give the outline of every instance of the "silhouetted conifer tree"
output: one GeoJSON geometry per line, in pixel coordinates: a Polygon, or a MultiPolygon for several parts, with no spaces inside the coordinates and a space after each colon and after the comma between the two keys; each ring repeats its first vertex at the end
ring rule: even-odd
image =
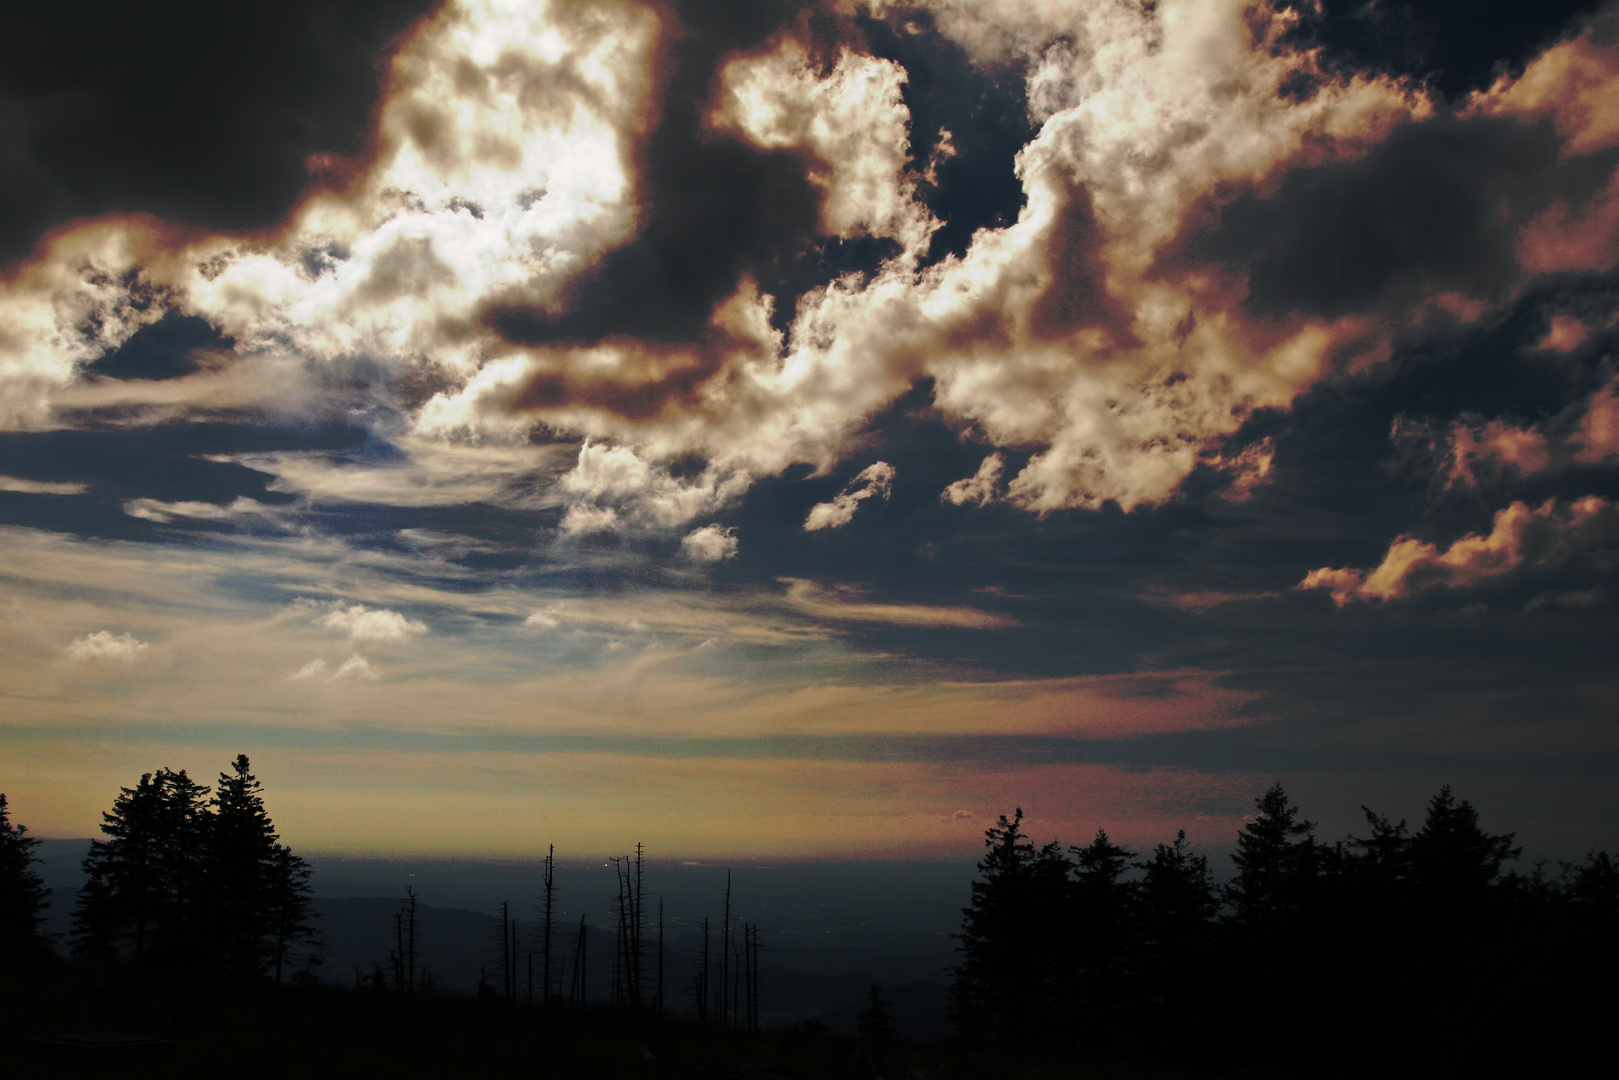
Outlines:
{"type": "Polygon", "coordinates": [[[163,770],[142,776],[135,788],[123,788],[100,828],[107,839],[95,841],[84,863],[86,878],[74,915],[75,946],[82,955],[125,958],[194,967],[213,966],[233,975],[259,977],[274,969],[279,977],[290,946],[313,935],[308,922],[309,872],[307,865],[279,842],[245,754],[237,756],[210,803],[208,787],[192,782],[184,771],[163,770]]]}
{"type": "Polygon", "coordinates": [[[1070,1033],[1077,1043],[1103,1055],[1114,1051],[1122,1028],[1119,1017],[1131,1007],[1134,988],[1126,985],[1135,933],[1135,887],[1121,878],[1131,867],[1135,853],[1112,843],[1105,832],[1099,828],[1091,844],[1073,848],[1074,870],[1069,919],[1072,931],[1063,937],[1069,942],[1066,996],[1073,1011],[1070,1033]]]}
{"type": "Polygon", "coordinates": [[[49,942],[42,934],[43,912],[48,907],[47,892],[42,879],[31,867],[39,859],[35,852],[41,841],[28,835],[26,826],[11,823],[6,795],[0,792],[0,953],[20,953],[42,950],[49,942]]]}
{"type": "MultiPolygon", "coordinates": [[[[267,911],[271,939],[270,954],[276,983],[281,981],[290,950],[296,945],[313,942],[317,937],[311,910],[313,896],[311,882],[312,872],[307,862],[295,854],[285,845],[278,845],[270,865],[267,911]]],[[[412,895],[407,942],[407,961],[411,980],[416,979],[415,899],[412,895]]],[[[312,954],[308,959],[311,966],[320,962],[312,954]]]]}
{"type": "Polygon", "coordinates": [[[1225,890],[1236,921],[1252,926],[1273,926],[1294,921],[1312,897],[1321,858],[1320,849],[1314,838],[1315,823],[1298,818],[1298,807],[1291,805],[1281,783],[1276,783],[1256,800],[1259,813],[1239,834],[1233,859],[1238,873],[1225,890]]]}
{"type": "Polygon", "coordinates": [[[263,804],[261,783],[252,775],[247,755],[237,755],[230,773],[221,773],[213,800],[213,817],[208,839],[208,897],[213,926],[212,943],[217,964],[227,973],[240,976],[258,976],[264,974],[271,958],[273,896],[280,850],[279,839],[263,804]]]}
{"type": "Polygon", "coordinates": [[[1446,784],[1430,801],[1424,827],[1410,839],[1410,868],[1416,887],[1429,905],[1456,911],[1477,908],[1500,873],[1503,862],[1517,858],[1521,850],[1513,846],[1514,834],[1488,835],[1479,826],[1477,812],[1467,800],[1457,801],[1446,784]]]}
{"type": "Polygon", "coordinates": [[[1037,850],[1021,831],[1022,812],[1020,807],[1010,821],[1002,814],[996,826],[986,831],[986,854],[978,864],[980,879],[972,883],[972,905],[964,909],[963,931],[957,936],[961,962],[953,971],[951,1019],[964,1034],[1007,1042],[1034,1032],[1050,1032],[1063,1020],[1059,991],[1063,969],[1061,952],[1054,940],[1065,906],[1069,865],[1056,841],[1037,850]]]}
{"type": "Polygon", "coordinates": [[[874,983],[869,987],[867,1007],[857,1016],[856,1031],[859,1037],[879,1043],[893,1042],[898,1037],[897,1025],[890,1011],[879,986],[874,983]]]}
{"type": "Polygon", "coordinates": [[[1577,908],[1589,911],[1593,919],[1609,921],[1619,929],[1619,865],[1605,852],[1591,852],[1582,863],[1565,868],[1566,894],[1570,903],[1577,908]]]}
{"type": "Polygon", "coordinates": [[[1154,1020],[1173,1018],[1185,1026],[1185,1014],[1195,1009],[1198,993],[1208,973],[1214,919],[1220,907],[1207,857],[1191,854],[1184,829],[1179,831],[1173,844],[1157,844],[1150,860],[1134,864],[1143,874],[1135,888],[1139,923],[1139,959],[1144,1001],[1153,1003],[1154,1020]]]}
{"type": "Polygon", "coordinates": [[[86,881],[73,917],[76,948],[83,955],[125,957],[140,962],[154,959],[183,964],[195,961],[204,906],[207,835],[207,788],[193,783],[185,773],[166,770],[143,775],[135,788],[123,788],[111,811],[104,812],[101,830],[108,839],[94,841],[84,864],[86,881]]]}

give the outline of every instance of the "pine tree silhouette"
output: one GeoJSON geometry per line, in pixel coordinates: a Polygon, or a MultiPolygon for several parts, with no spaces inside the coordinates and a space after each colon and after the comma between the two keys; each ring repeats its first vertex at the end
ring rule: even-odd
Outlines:
{"type": "Polygon", "coordinates": [[[279,842],[246,756],[239,754],[210,803],[208,787],[194,783],[183,770],[144,774],[134,788],[123,788],[100,828],[107,839],[95,841],[83,865],[87,877],[74,912],[75,949],[82,955],[101,958],[115,957],[194,968],[212,967],[234,977],[263,977],[273,968],[279,979],[290,947],[311,937],[308,865],[279,842]]]}
{"type": "Polygon", "coordinates": [[[1235,920],[1254,927],[1294,922],[1311,898],[1322,854],[1314,838],[1315,823],[1298,818],[1298,808],[1292,805],[1279,781],[1255,800],[1259,813],[1239,834],[1233,859],[1238,872],[1226,890],[1226,900],[1232,905],[1235,920]]]}
{"type": "Polygon", "coordinates": [[[204,911],[207,789],[192,782],[184,771],[162,770],[141,776],[135,788],[122,788],[112,810],[104,813],[101,829],[108,839],[94,841],[84,863],[86,878],[74,915],[75,947],[83,955],[185,964],[195,959],[204,911]]]}
{"type": "Polygon", "coordinates": [[[1191,854],[1184,829],[1179,831],[1173,844],[1157,844],[1150,860],[1134,864],[1143,872],[1135,890],[1139,934],[1136,959],[1143,983],[1140,998],[1143,1011],[1142,1024],[1155,1030],[1162,1021],[1172,1017],[1184,1027],[1186,1015],[1196,1009],[1196,999],[1209,974],[1214,922],[1220,907],[1207,857],[1191,854]]]}
{"type": "Polygon", "coordinates": [[[1521,850],[1513,845],[1514,834],[1493,835],[1484,833],[1479,825],[1477,812],[1467,800],[1457,801],[1447,784],[1430,800],[1423,828],[1410,839],[1411,872],[1417,888],[1428,904],[1438,907],[1477,907],[1499,875],[1503,862],[1517,858],[1521,850]]]}
{"type": "Polygon", "coordinates": [[[962,961],[953,971],[951,1019],[962,1033],[1006,1043],[1033,1031],[1050,1030],[1064,1018],[1059,993],[1062,971],[1062,950],[1055,948],[1049,931],[1059,925],[1065,905],[1070,866],[1056,841],[1037,850],[1021,831],[1023,815],[1020,807],[1010,821],[1002,814],[996,826],[986,831],[986,854],[977,866],[982,879],[972,882],[972,904],[963,910],[963,928],[957,939],[962,961]]]}
{"type": "Polygon", "coordinates": [[[1136,854],[1111,842],[1104,830],[1098,829],[1091,845],[1070,848],[1074,861],[1074,880],[1070,895],[1070,924],[1076,931],[1062,936],[1070,943],[1066,994],[1073,1012],[1069,1034],[1074,1043],[1102,1056],[1113,1053],[1117,1047],[1121,1015],[1130,1009],[1133,988],[1126,986],[1128,966],[1136,932],[1134,884],[1121,880],[1136,854]]]}
{"type": "Polygon", "coordinates": [[[859,1037],[879,1043],[888,1043],[894,1041],[898,1034],[897,1024],[889,1010],[881,990],[877,984],[873,983],[869,986],[867,1007],[857,1016],[856,1031],[859,1037]]]}
{"type": "Polygon", "coordinates": [[[214,812],[208,839],[208,891],[213,918],[213,944],[217,965],[228,974],[239,976],[260,976],[268,966],[272,925],[273,890],[276,884],[279,838],[264,807],[259,781],[252,775],[247,755],[239,755],[232,764],[232,772],[220,774],[213,801],[214,812]]]}
{"type": "Polygon", "coordinates": [[[41,878],[31,867],[39,859],[35,853],[41,841],[28,835],[26,826],[11,823],[6,795],[0,792],[0,954],[15,954],[43,950],[49,943],[42,933],[43,913],[48,906],[47,891],[41,878]]]}

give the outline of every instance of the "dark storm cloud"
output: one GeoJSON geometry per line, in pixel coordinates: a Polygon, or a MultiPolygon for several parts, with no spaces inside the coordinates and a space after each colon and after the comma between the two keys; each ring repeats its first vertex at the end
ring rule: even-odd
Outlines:
{"type": "Polygon", "coordinates": [[[45,229],[66,219],[110,213],[144,212],[207,229],[248,230],[269,226],[283,215],[311,180],[305,162],[313,154],[354,154],[364,150],[367,121],[380,87],[380,64],[388,41],[437,5],[433,0],[247,0],[226,4],[181,0],[79,0],[71,4],[12,3],[0,13],[0,232],[0,262],[23,256],[45,229]]]}
{"type": "MultiPolygon", "coordinates": [[[[763,47],[776,32],[800,27],[801,4],[745,0],[710,0],[671,5],[673,21],[663,53],[658,111],[639,155],[639,201],[645,219],[636,237],[571,284],[565,315],[523,307],[499,307],[488,314],[489,323],[508,339],[527,344],[578,344],[618,334],[666,342],[692,343],[705,337],[713,306],[733,291],[742,274],[768,284],[788,273],[792,262],[818,246],[819,195],[807,178],[804,159],[797,152],[761,150],[710,130],[706,119],[722,63],[733,54],[763,47]]],[[[831,30],[819,21],[811,30],[831,30]]]]}
{"type": "MultiPolygon", "coordinates": [[[[826,236],[819,225],[820,192],[808,181],[809,151],[764,150],[711,129],[707,119],[721,67],[731,57],[762,49],[783,33],[804,42],[824,71],[830,68],[841,45],[900,63],[907,72],[904,100],[912,118],[910,166],[920,176],[933,159],[932,181],[921,185],[921,199],[942,221],[929,255],[962,254],[976,229],[1005,226],[1015,220],[1025,197],[1012,165],[1015,153],[1031,136],[1019,71],[976,69],[958,46],[934,31],[925,13],[912,16],[903,30],[868,17],[850,22],[818,10],[820,4],[711,2],[673,4],[671,36],[662,60],[659,113],[639,156],[643,225],[635,238],[571,284],[563,313],[520,307],[497,307],[487,318],[506,338],[526,344],[580,344],[620,335],[667,343],[703,343],[712,310],[746,274],[776,300],[774,320],[779,330],[788,326],[801,294],[847,272],[872,272],[900,250],[892,238],[826,236]],[[950,150],[938,152],[947,131],[950,150]]],[[[541,399],[568,393],[564,388],[538,388],[541,399]]]]}
{"type": "Polygon", "coordinates": [[[1566,32],[1575,19],[1602,7],[1602,0],[1300,0],[1284,5],[1300,15],[1299,23],[1288,39],[1290,45],[1323,47],[1325,66],[1330,70],[1370,70],[1424,79],[1450,97],[1487,86],[1503,73],[1515,73],[1550,41],[1566,32]]]}
{"type": "Polygon", "coordinates": [[[1562,157],[1563,141],[1549,124],[1447,117],[1402,127],[1358,160],[1292,170],[1271,190],[1215,194],[1192,216],[1178,254],[1224,263],[1248,274],[1248,307],[1266,317],[1302,312],[1331,317],[1378,310],[1392,315],[1434,295],[1453,291],[1479,299],[1500,299],[1521,275],[1515,247],[1522,227],[1556,201],[1581,206],[1602,190],[1619,161],[1619,152],[1609,151],[1570,159],[1562,157]]]}

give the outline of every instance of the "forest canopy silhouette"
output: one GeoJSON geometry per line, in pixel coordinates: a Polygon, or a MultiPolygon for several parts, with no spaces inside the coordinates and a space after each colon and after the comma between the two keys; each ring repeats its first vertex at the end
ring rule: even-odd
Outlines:
{"type": "Polygon", "coordinates": [[[234,977],[272,977],[279,983],[295,948],[312,940],[310,867],[279,840],[246,754],[238,755],[213,789],[192,780],[184,770],[143,774],[134,787],[122,787],[84,861],[85,881],[73,913],[72,947],[76,956],[91,960],[115,960],[213,972],[234,977]]]}
{"type": "Polygon", "coordinates": [[[1611,975],[1619,950],[1619,874],[1606,851],[1577,863],[1502,872],[1520,853],[1512,835],[1484,832],[1476,809],[1443,786],[1416,830],[1364,808],[1367,833],[1325,843],[1277,783],[1256,799],[1257,812],[1236,837],[1233,878],[1218,888],[1208,858],[1191,852],[1184,831],[1143,857],[1098,832],[1085,846],[1037,845],[1023,832],[1021,808],[989,829],[959,941],[962,962],[954,969],[953,1020],[969,1039],[1090,1058],[1146,1058],[1207,1065],[1214,1046],[1222,1063],[1317,1072],[1335,1062],[1392,1070],[1485,1072],[1541,1046],[1586,1046],[1609,1015],[1611,975]],[[1505,1033],[1536,1033],[1530,1050],[1505,1033]]]}
{"type": "MultiPolygon", "coordinates": [[[[1231,877],[1219,885],[1208,856],[1193,851],[1184,831],[1145,854],[1117,843],[1101,829],[1085,845],[1037,844],[1024,831],[1021,808],[989,829],[961,927],[950,995],[958,1051],[979,1047],[1013,1057],[1276,1069],[1293,1074],[1375,1066],[1387,1073],[1484,1074],[1530,1060],[1546,1039],[1567,1049],[1590,1045],[1612,1002],[1610,974],[1619,955],[1619,869],[1606,851],[1574,863],[1508,868],[1522,856],[1513,833],[1486,832],[1474,805],[1442,787],[1416,829],[1365,808],[1365,833],[1325,842],[1278,783],[1264,792],[1234,842],[1231,877]],[[1532,1031],[1533,1044],[1504,1034],[1532,1031]]],[[[73,911],[72,963],[90,968],[202,974],[233,985],[282,983],[290,966],[309,987],[318,957],[311,920],[310,866],[279,840],[245,754],[209,789],[181,771],[161,769],[120,790],[84,863],[86,879],[73,911]]],[[[567,960],[551,961],[554,848],[547,856],[541,993],[519,993],[517,927],[501,908],[501,989],[478,994],[477,1002],[538,1005],[538,1012],[616,1011],[630,1026],[677,1021],[664,1001],[661,901],[655,947],[640,940],[646,911],[639,846],[636,860],[620,859],[613,993],[598,1004],[565,986],[567,960]],[[656,956],[655,983],[641,988],[643,961],[656,956]]],[[[38,845],[0,796],[0,939],[6,954],[47,956],[53,943],[42,931],[47,892],[33,866],[38,845]]],[[[772,1026],[760,1013],[757,927],[741,926],[749,946],[735,966],[736,985],[712,1008],[707,952],[692,988],[697,1026],[753,1031],[772,1026]]],[[[415,1003],[446,998],[415,970],[414,893],[393,977],[357,981],[351,992],[415,1003]]],[[[868,1060],[890,1061],[897,1032],[880,988],[874,984],[856,1029],[868,1060]]],[[[572,943],[575,979],[582,978],[583,929],[572,943]]]]}

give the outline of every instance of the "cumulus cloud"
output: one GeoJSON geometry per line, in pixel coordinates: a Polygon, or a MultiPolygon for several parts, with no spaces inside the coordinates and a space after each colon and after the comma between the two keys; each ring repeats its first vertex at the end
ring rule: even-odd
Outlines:
{"type": "Polygon", "coordinates": [[[542,630],[555,630],[561,625],[561,621],[557,614],[543,609],[531,613],[525,620],[525,626],[536,628],[542,630]]]}
{"type": "MultiPolygon", "coordinates": [[[[362,604],[344,604],[339,600],[324,605],[329,609],[312,620],[314,624],[328,630],[347,636],[350,641],[399,642],[427,633],[428,629],[425,623],[410,619],[395,610],[368,608],[362,604]]],[[[301,601],[306,606],[314,606],[310,601],[301,601]]]]}
{"type": "Polygon", "coordinates": [[[922,254],[937,224],[916,200],[915,177],[907,173],[910,116],[901,96],[908,75],[898,63],[841,50],[832,69],[822,77],[801,43],[786,38],[770,53],[732,60],[723,71],[723,101],[713,120],[717,126],[738,128],[752,143],[767,148],[807,148],[818,159],[808,178],[823,194],[821,218],[826,233],[843,237],[866,235],[895,239],[912,256],[922,254]]]}
{"type": "Polygon", "coordinates": [[[1397,417],[1390,434],[1397,447],[1416,447],[1420,456],[1426,456],[1447,488],[1475,488],[1486,482],[1518,479],[1552,471],[1563,471],[1576,464],[1599,465],[1619,454],[1619,382],[1609,382],[1550,418],[1529,424],[1467,412],[1444,426],[1397,417]]]}
{"type": "Polygon", "coordinates": [[[583,536],[613,530],[619,523],[619,516],[612,507],[600,507],[584,504],[577,504],[568,508],[559,525],[560,534],[567,537],[583,536]]]}
{"type": "Polygon", "coordinates": [[[1216,455],[1209,461],[1212,467],[1227,474],[1228,480],[1225,496],[1231,502],[1243,502],[1250,498],[1254,490],[1269,479],[1274,463],[1275,451],[1273,438],[1267,437],[1231,455],[1216,455]]]}
{"type": "Polygon", "coordinates": [[[1590,334],[1590,329],[1583,321],[1559,313],[1550,319],[1547,333],[1535,347],[1542,350],[1567,353],[1572,352],[1585,342],[1590,334]]]}
{"type": "Polygon", "coordinates": [[[566,536],[619,528],[624,525],[669,528],[680,526],[698,515],[725,506],[747,488],[750,477],[711,466],[692,479],[675,478],[666,468],[647,460],[628,446],[611,446],[586,440],[580,449],[575,466],[560,477],[556,488],[570,503],[561,528],[566,536]]]}
{"type": "Polygon", "coordinates": [[[1608,384],[1593,396],[1571,440],[1576,447],[1575,459],[1584,463],[1599,463],[1619,453],[1619,382],[1608,384]]]}
{"type": "Polygon", "coordinates": [[[111,661],[129,663],[137,659],[149,648],[149,644],[139,640],[127,632],[116,635],[107,630],[97,631],[72,641],[64,650],[69,659],[82,662],[97,661],[111,661]]]}
{"type": "MultiPolygon", "coordinates": [[[[247,409],[346,416],[384,411],[425,445],[521,448],[535,432],[586,445],[556,488],[567,536],[610,528],[679,529],[795,463],[825,471],[850,455],[871,416],[926,378],[939,413],[991,447],[1032,451],[1016,475],[976,475],[946,492],[960,506],[1000,500],[1034,513],[1164,502],[1259,409],[1281,409],[1334,373],[1379,362],[1402,332],[1483,318],[1543,274],[1611,267],[1619,247],[1619,182],[1603,153],[1619,140],[1607,106],[1619,73],[1597,30],[1563,43],[1442,117],[1421,88],[1381,76],[1336,76],[1290,39],[1291,13],[1249,0],[1166,0],[1154,5],[964,0],[867,5],[878,19],[928,6],[932,24],[983,65],[1022,68],[1033,137],[1012,162],[1025,199],[1015,221],[979,229],[962,252],[927,261],[937,221],[920,199],[901,64],[867,54],[856,39],[810,42],[790,20],[739,52],[668,47],[676,26],[659,7],[621,0],[513,5],[491,0],[452,0],[398,44],[366,159],[342,164],[272,232],[198,236],[150,219],[104,218],[61,231],[0,286],[0,426],[28,429],[91,413],[137,423],[247,409]],[[224,343],[205,369],[167,380],[100,378],[89,367],[171,313],[204,321],[224,343]],[[775,296],[761,287],[765,270],[833,238],[875,243],[869,264],[775,296]],[[1368,232],[1361,219],[1386,212],[1412,228],[1368,232]],[[1468,199],[1443,197],[1458,173],[1468,199]]],[[[494,465],[467,454],[415,503],[498,497],[553,481],[516,456],[494,465]]],[[[410,498],[408,482],[368,486],[346,469],[299,469],[282,460],[284,485],[372,499],[410,498]]],[[[1227,460],[1237,498],[1266,476],[1268,457],[1227,460]]],[[[851,491],[811,515],[821,529],[846,522],[861,499],[851,491]]]]}
{"type": "Polygon", "coordinates": [[[357,653],[352,654],[334,669],[325,659],[317,657],[287,677],[292,681],[330,682],[347,681],[379,681],[380,674],[373,664],[357,653]]]}
{"type": "Polygon", "coordinates": [[[851,480],[832,501],[815,505],[808,514],[802,528],[805,532],[839,528],[851,521],[861,502],[871,498],[879,498],[885,501],[889,498],[895,473],[891,465],[879,461],[868,467],[851,480]]]}
{"type": "Polygon", "coordinates": [[[1445,470],[1447,483],[1474,486],[1477,482],[1476,470],[1482,464],[1491,464],[1527,475],[1543,470],[1552,463],[1547,437],[1540,431],[1511,424],[1499,419],[1485,421],[1476,417],[1465,417],[1453,424],[1449,432],[1448,463],[1445,470]]]}
{"type": "Polygon", "coordinates": [[[711,524],[693,531],[682,538],[682,550],[692,561],[714,563],[732,558],[737,554],[739,543],[734,530],[711,524]]]}
{"type": "Polygon", "coordinates": [[[958,506],[970,505],[985,505],[996,500],[999,494],[1005,466],[1005,457],[997,452],[985,458],[973,476],[952,482],[941,492],[941,499],[958,506]]]}
{"type": "Polygon", "coordinates": [[[1015,618],[971,607],[900,603],[871,602],[858,587],[847,585],[824,586],[804,579],[784,578],[786,603],[793,609],[816,618],[828,620],[887,624],[896,626],[988,630],[1004,629],[1020,625],[1015,618]]]}
{"type": "Polygon", "coordinates": [[[1371,570],[1321,568],[1310,571],[1297,587],[1302,590],[1328,591],[1335,605],[1341,607],[1353,601],[1393,601],[1433,589],[1462,589],[1527,568],[1557,566],[1580,554],[1612,543],[1619,535],[1619,508],[1604,498],[1589,496],[1561,506],[1553,499],[1534,509],[1519,501],[1496,513],[1491,533],[1465,535],[1442,551],[1434,544],[1405,536],[1395,539],[1381,563],[1371,570]]]}

